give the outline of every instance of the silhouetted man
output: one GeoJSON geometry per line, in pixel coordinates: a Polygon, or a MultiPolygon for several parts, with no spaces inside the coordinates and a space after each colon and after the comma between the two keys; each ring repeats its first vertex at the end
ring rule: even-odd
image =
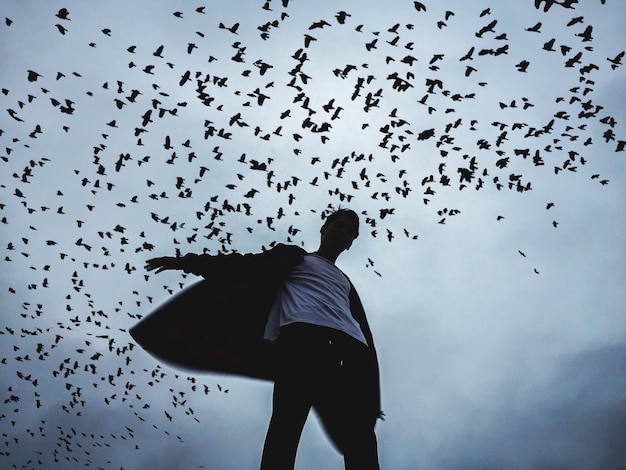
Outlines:
{"type": "MultiPolygon", "coordinates": [[[[334,263],[339,255],[350,247],[358,235],[359,217],[353,210],[341,209],[330,214],[321,228],[320,246],[316,252],[308,253],[299,247],[280,244],[264,253],[243,255],[225,255],[220,266],[228,265],[228,272],[252,273],[265,283],[268,278],[277,280],[271,293],[273,300],[268,311],[261,312],[265,326],[262,336],[265,341],[275,343],[276,348],[272,415],[265,440],[261,465],[262,470],[293,469],[300,436],[311,407],[315,409],[332,441],[343,455],[346,469],[363,470],[379,468],[376,436],[374,430],[377,418],[381,417],[378,361],[370,329],[361,303],[352,283],[334,263]]],[[[148,260],[146,268],[150,270],[180,269],[207,277],[215,276],[215,256],[189,254],[181,258],[162,257],[148,260]]]]}

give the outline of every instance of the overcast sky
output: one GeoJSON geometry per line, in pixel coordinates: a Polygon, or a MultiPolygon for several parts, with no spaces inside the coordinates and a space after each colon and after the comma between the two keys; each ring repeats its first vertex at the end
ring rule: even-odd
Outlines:
{"type": "MultiPolygon", "coordinates": [[[[257,467],[271,410],[271,384],[221,375],[191,375],[161,364],[133,344],[127,329],[194,278],[177,272],[147,275],[142,266],[148,257],[191,252],[257,252],[273,242],[294,243],[315,251],[324,212],[330,206],[348,206],[361,214],[361,236],[337,262],[357,287],[368,314],[380,360],[385,421],[376,425],[383,469],[626,469],[626,267],[624,210],[626,171],[624,160],[626,4],[620,0],[586,0],[567,8],[530,0],[482,1],[407,1],[226,1],[45,2],[4,0],[0,30],[0,380],[0,467],[9,468],[241,469],[257,467]]],[[[302,436],[296,469],[343,468],[312,414],[302,436]]]]}

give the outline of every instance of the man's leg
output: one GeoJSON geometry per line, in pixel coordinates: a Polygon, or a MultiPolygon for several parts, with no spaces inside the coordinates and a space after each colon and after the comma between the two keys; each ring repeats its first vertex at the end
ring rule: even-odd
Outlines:
{"type": "Polygon", "coordinates": [[[345,442],[344,453],[344,461],[346,470],[379,470],[377,442],[376,436],[374,430],[374,425],[370,421],[362,422],[362,416],[352,421],[351,429],[347,435],[348,436],[345,442]]]}
{"type": "Polygon", "coordinates": [[[314,356],[306,329],[298,328],[284,328],[278,341],[278,373],[275,381],[273,394],[272,415],[266,437],[261,464],[261,470],[290,470],[294,467],[297,449],[303,428],[307,418],[312,402],[312,387],[315,381],[315,372],[311,367],[311,361],[314,356]]]}
{"type": "Polygon", "coordinates": [[[303,428],[310,409],[310,401],[301,399],[299,386],[295,386],[287,381],[277,381],[274,386],[272,415],[266,436],[260,470],[290,470],[294,468],[297,449],[303,428]]]}
{"type": "Polygon", "coordinates": [[[367,385],[367,348],[354,339],[350,338],[345,341],[338,339],[334,340],[333,351],[334,361],[328,366],[327,387],[315,398],[314,407],[331,439],[344,457],[345,468],[349,470],[379,470],[377,441],[374,429],[377,417],[372,416],[371,407],[365,398],[369,395],[365,392],[367,385]]]}

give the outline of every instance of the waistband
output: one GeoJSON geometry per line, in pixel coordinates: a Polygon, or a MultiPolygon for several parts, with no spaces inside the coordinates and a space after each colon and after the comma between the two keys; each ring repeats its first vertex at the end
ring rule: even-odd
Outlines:
{"type": "Polygon", "coordinates": [[[300,341],[320,344],[318,343],[335,344],[339,346],[368,350],[368,346],[349,334],[337,329],[325,326],[301,322],[296,322],[281,326],[278,341],[300,341]]]}

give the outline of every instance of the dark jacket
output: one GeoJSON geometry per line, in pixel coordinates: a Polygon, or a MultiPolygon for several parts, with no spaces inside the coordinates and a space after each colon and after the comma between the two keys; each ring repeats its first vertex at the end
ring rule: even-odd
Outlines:
{"type": "MultiPolygon", "coordinates": [[[[232,279],[241,276],[246,278],[255,277],[257,281],[263,279],[265,283],[269,283],[272,290],[271,294],[272,304],[278,289],[293,267],[303,261],[303,256],[308,253],[303,249],[295,245],[277,244],[273,249],[261,253],[243,255],[236,253],[228,255],[207,255],[187,254],[183,259],[183,268],[185,272],[203,276],[207,280],[215,282],[224,277],[232,279]]],[[[352,314],[360,326],[370,348],[374,349],[373,337],[360,299],[353,284],[350,282],[351,287],[350,294],[350,305],[352,314]]],[[[265,323],[269,315],[269,310],[258,313],[263,317],[265,323]]]]}
{"type": "MultiPolygon", "coordinates": [[[[278,244],[274,248],[258,254],[201,255],[189,254],[180,259],[181,267],[185,272],[203,276],[204,280],[190,286],[174,297],[133,328],[130,332],[140,345],[161,359],[176,366],[196,370],[220,372],[257,378],[273,380],[275,376],[275,347],[263,339],[266,322],[278,290],[295,265],[302,262],[306,251],[298,246],[278,244]]],[[[381,417],[379,367],[372,335],[361,301],[353,285],[351,283],[350,304],[352,315],[359,324],[368,344],[371,355],[369,374],[371,386],[362,393],[369,395],[373,417],[381,417]]]]}

